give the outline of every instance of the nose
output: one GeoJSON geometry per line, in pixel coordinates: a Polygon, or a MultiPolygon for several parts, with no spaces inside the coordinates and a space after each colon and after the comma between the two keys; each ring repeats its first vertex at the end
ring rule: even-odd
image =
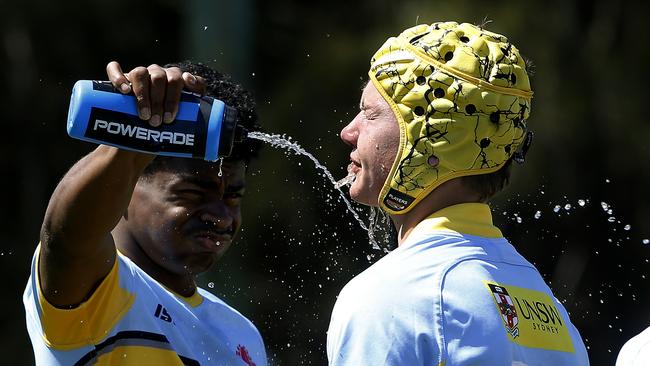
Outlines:
{"type": "Polygon", "coordinates": [[[212,225],[218,230],[231,230],[233,225],[233,216],[231,215],[229,207],[222,201],[224,200],[219,199],[208,202],[203,206],[199,218],[204,222],[208,223],[212,225]]]}
{"type": "Polygon", "coordinates": [[[356,127],[356,121],[359,115],[357,115],[350,123],[341,130],[340,134],[340,138],[347,144],[351,146],[356,146],[359,134],[358,130],[356,127]]]}

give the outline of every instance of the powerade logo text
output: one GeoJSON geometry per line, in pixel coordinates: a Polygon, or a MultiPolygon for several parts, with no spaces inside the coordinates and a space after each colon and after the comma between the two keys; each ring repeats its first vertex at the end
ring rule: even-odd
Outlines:
{"type": "Polygon", "coordinates": [[[177,120],[170,124],[163,124],[158,127],[151,127],[146,121],[140,120],[138,116],[120,112],[92,107],[83,136],[91,141],[128,149],[146,152],[161,153],[172,156],[191,157],[204,157],[206,144],[207,123],[200,115],[197,121],[177,120]]]}
{"type": "Polygon", "coordinates": [[[168,143],[178,145],[194,146],[194,134],[165,131],[159,131],[141,127],[115,122],[111,122],[99,119],[96,119],[93,128],[94,131],[102,130],[110,134],[125,136],[142,140],[163,143],[168,143]]]}

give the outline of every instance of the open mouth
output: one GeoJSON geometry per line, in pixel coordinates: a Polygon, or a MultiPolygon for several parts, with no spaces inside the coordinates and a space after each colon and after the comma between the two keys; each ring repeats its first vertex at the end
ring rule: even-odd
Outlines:
{"type": "Polygon", "coordinates": [[[232,240],[232,236],[224,233],[220,233],[212,231],[198,231],[192,236],[198,240],[201,244],[201,246],[210,251],[216,250],[223,245],[228,243],[232,240]]]}
{"type": "Polygon", "coordinates": [[[335,183],[335,188],[340,188],[344,186],[349,186],[353,184],[356,179],[357,173],[360,168],[360,165],[353,161],[348,165],[347,171],[348,169],[348,175],[335,183]]]}

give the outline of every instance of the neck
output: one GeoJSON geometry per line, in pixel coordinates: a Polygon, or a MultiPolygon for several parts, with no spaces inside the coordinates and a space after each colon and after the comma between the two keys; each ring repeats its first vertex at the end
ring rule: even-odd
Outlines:
{"type": "Polygon", "coordinates": [[[155,262],[142,248],[142,247],[129,231],[126,229],[121,220],[112,232],[116,246],[119,251],[130,259],[145,272],[165,287],[182,296],[188,297],[194,294],[196,290],[196,284],[192,275],[188,273],[180,274],[171,271],[155,262]]]}
{"type": "Polygon", "coordinates": [[[409,211],[407,213],[398,215],[390,215],[392,221],[398,233],[398,247],[405,241],[416,226],[430,215],[444,208],[458,204],[465,203],[480,202],[479,196],[475,192],[465,187],[460,178],[455,178],[444,183],[435,189],[409,211]]]}

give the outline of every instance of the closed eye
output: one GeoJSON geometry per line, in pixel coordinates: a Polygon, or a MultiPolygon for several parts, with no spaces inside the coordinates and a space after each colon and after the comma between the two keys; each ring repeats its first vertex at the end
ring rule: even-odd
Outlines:
{"type": "Polygon", "coordinates": [[[184,195],[201,196],[204,194],[202,190],[194,189],[182,189],[184,190],[180,190],[179,193],[184,195]]]}
{"type": "Polygon", "coordinates": [[[363,111],[365,118],[369,120],[373,120],[377,118],[377,114],[368,109],[364,109],[363,111]]]}

